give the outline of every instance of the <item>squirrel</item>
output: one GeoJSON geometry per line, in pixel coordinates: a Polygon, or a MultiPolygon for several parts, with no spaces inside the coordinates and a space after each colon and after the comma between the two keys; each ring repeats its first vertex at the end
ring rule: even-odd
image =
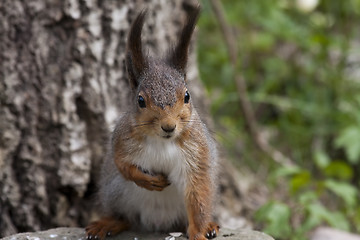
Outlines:
{"type": "Polygon", "coordinates": [[[142,48],[141,36],[146,10],[141,11],[131,27],[128,37],[125,61],[128,79],[132,90],[132,101],[127,112],[120,117],[111,136],[107,154],[101,169],[99,189],[99,201],[105,217],[86,226],[87,239],[103,239],[129,229],[159,232],[186,231],[190,240],[201,240],[215,238],[219,231],[219,227],[212,219],[212,211],[217,188],[216,184],[218,155],[215,142],[193,106],[191,95],[187,88],[186,71],[190,41],[197,21],[200,10],[199,5],[187,13],[187,21],[182,30],[177,45],[170,49],[166,57],[159,59],[144,55],[142,48]]]}

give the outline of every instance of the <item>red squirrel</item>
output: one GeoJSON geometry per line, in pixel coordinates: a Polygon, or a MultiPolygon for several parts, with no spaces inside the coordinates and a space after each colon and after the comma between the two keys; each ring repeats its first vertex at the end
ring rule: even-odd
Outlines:
{"type": "Polygon", "coordinates": [[[98,195],[101,207],[105,216],[99,220],[90,224],[86,229],[88,239],[103,239],[129,229],[159,232],[186,231],[190,240],[201,240],[214,238],[218,234],[219,226],[212,219],[213,204],[216,192],[217,161],[218,159],[216,145],[205,125],[194,108],[190,92],[187,88],[186,69],[190,41],[201,8],[197,7],[188,13],[187,20],[175,47],[170,50],[165,58],[159,59],[144,55],[141,40],[141,34],[146,11],[141,12],[132,24],[128,38],[125,64],[133,95],[132,101],[127,112],[120,117],[112,134],[106,157],[102,167],[98,195]]]}

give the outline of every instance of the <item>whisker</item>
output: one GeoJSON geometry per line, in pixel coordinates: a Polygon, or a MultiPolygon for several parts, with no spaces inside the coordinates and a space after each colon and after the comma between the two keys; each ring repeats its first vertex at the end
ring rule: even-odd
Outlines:
{"type": "Polygon", "coordinates": [[[181,120],[181,122],[186,123],[194,122],[198,123],[202,123],[202,121],[200,120],[181,120]]]}
{"type": "Polygon", "coordinates": [[[134,125],[133,127],[136,127],[134,128],[138,127],[147,126],[155,124],[152,122],[145,122],[143,123],[134,125]]]}

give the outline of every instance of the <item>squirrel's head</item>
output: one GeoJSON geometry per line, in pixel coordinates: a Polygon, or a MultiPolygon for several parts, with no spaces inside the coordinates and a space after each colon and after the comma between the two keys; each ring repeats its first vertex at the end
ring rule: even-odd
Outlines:
{"type": "Polygon", "coordinates": [[[188,51],[191,38],[197,19],[200,9],[201,8],[197,7],[188,13],[187,22],[183,28],[178,42],[176,46],[168,51],[167,57],[160,59],[156,59],[148,56],[144,56],[141,41],[141,34],[146,11],[140,13],[132,25],[128,38],[126,57],[126,65],[128,74],[128,78],[134,94],[133,102],[135,111],[135,116],[136,126],[143,134],[168,138],[174,138],[180,134],[191,119],[192,109],[192,105],[189,92],[186,85],[186,68],[188,57],[188,51]]]}

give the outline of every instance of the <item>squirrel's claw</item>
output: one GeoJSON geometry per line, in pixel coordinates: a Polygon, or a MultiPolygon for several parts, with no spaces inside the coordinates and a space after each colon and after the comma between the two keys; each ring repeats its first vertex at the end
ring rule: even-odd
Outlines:
{"type": "Polygon", "coordinates": [[[217,235],[216,230],[215,229],[211,231],[206,233],[206,238],[211,239],[215,238],[217,235]]]}
{"type": "Polygon", "coordinates": [[[216,237],[218,233],[220,228],[216,223],[212,222],[210,222],[208,227],[205,236],[207,239],[212,239],[216,237]]]}
{"type": "Polygon", "coordinates": [[[106,237],[105,236],[102,230],[103,230],[101,225],[99,221],[98,221],[90,224],[89,226],[85,228],[86,230],[86,235],[87,233],[86,239],[91,240],[95,239],[98,240],[98,239],[102,240],[106,237]]]}
{"type": "Polygon", "coordinates": [[[127,222],[123,220],[119,220],[111,217],[106,217],[108,218],[103,218],[98,221],[92,223],[88,226],[85,228],[86,232],[86,239],[91,240],[103,240],[108,236],[115,235],[123,231],[128,229],[130,227],[128,223],[129,222],[127,222]]]}

